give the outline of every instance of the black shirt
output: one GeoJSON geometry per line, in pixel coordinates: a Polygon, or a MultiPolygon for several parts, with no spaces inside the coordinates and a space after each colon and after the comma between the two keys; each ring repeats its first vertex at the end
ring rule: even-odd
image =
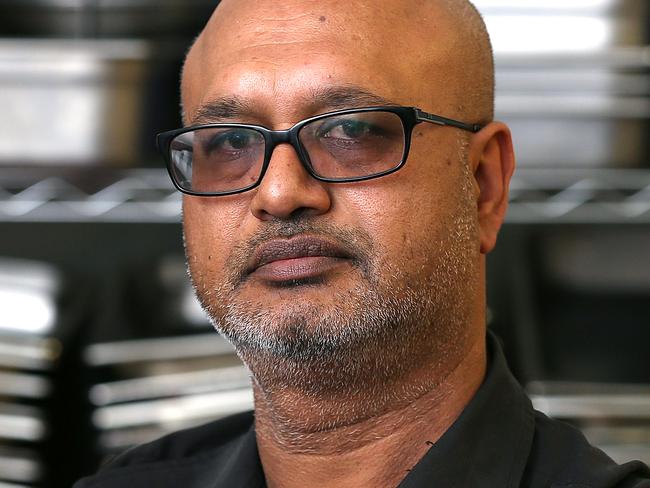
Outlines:
{"type": "MultiPolygon", "coordinates": [[[[489,363],[486,378],[474,397],[453,425],[430,449],[400,484],[398,488],[453,487],[544,488],[650,488],[650,470],[642,463],[637,461],[618,466],[600,450],[589,445],[583,435],[571,426],[549,418],[533,409],[530,400],[508,370],[503,354],[495,339],[489,335],[489,363]]],[[[124,453],[94,476],[80,480],[74,488],[111,488],[115,487],[144,488],[222,488],[264,488],[266,484],[257,449],[252,411],[195,428],[177,432],[124,453]]]]}

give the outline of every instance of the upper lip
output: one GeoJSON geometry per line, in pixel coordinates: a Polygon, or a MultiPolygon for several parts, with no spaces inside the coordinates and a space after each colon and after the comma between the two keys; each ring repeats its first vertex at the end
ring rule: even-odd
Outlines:
{"type": "Polygon", "coordinates": [[[300,258],[305,257],[331,257],[348,259],[352,258],[351,254],[339,245],[329,240],[320,237],[310,236],[300,236],[287,239],[273,239],[262,244],[256,249],[251,258],[247,267],[247,273],[251,273],[258,268],[275,261],[300,258]]]}

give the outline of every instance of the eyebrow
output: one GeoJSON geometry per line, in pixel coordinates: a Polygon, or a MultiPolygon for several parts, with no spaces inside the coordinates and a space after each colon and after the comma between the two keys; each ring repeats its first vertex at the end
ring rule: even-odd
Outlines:
{"type": "Polygon", "coordinates": [[[252,108],[244,98],[239,96],[229,96],[227,97],[221,97],[210,101],[199,106],[191,120],[192,125],[207,123],[218,121],[225,119],[232,119],[237,118],[252,112],[252,108]]]}
{"type": "MultiPolygon", "coordinates": [[[[333,111],[350,108],[357,108],[369,106],[394,106],[398,104],[388,99],[355,85],[333,85],[335,86],[320,87],[310,90],[308,94],[304,96],[302,106],[315,116],[319,112],[333,111]]],[[[256,109],[256,104],[245,98],[237,95],[218,97],[199,106],[191,120],[191,125],[205,124],[227,120],[242,119],[261,116],[260,111],[256,109]]]]}
{"type": "Polygon", "coordinates": [[[335,110],[349,108],[357,108],[365,106],[388,105],[388,106],[397,105],[395,102],[355,85],[334,85],[336,86],[320,87],[311,90],[306,100],[310,105],[331,110],[335,110]]]}

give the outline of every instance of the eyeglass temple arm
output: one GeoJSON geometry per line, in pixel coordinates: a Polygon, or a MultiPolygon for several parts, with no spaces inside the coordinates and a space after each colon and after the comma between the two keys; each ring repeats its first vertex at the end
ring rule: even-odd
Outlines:
{"type": "Polygon", "coordinates": [[[417,122],[429,122],[434,123],[440,125],[446,125],[451,126],[475,133],[481,130],[482,126],[478,124],[468,124],[455,120],[428,113],[417,108],[415,109],[416,117],[417,122]]]}

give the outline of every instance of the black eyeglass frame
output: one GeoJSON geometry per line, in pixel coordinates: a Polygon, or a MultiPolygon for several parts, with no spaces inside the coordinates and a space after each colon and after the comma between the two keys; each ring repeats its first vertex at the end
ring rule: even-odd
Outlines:
{"type": "Polygon", "coordinates": [[[157,147],[164,157],[169,175],[175,187],[184,194],[196,196],[224,196],[242,193],[259,186],[269,166],[273,151],[278,144],[287,143],[291,145],[298,155],[301,163],[307,172],[316,180],[331,183],[346,183],[370,180],[396,172],[404,166],[409,154],[413,130],[416,125],[422,122],[427,122],[443,126],[449,126],[475,133],[481,130],[483,126],[479,124],[469,124],[456,120],[425,112],[416,107],[390,106],[374,106],[333,111],[317,115],[300,121],[290,128],[285,130],[272,130],[260,125],[236,123],[214,123],[191,126],[159,133],[156,138],[157,147]],[[298,136],[302,128],[309,123],[332,116],[366,112],[389,112],[398,115],[402,123],[404,132],[404,147],[402,156],[399,164],[387,170],[369,175],[355,177],[337,178],[329,178],[318,175],[313,169],[307,152],[300,141],[298,136]],[[174,174],[174,164],[172,160],[170,148],[173,139],[182,134],[196,130],[210,128],[241,128],[254,130],[262,134],[265,142],[265,155],[260,174],[256,182],[241,189],[218,192],[199,192],[181,187],[174,174]]]}

